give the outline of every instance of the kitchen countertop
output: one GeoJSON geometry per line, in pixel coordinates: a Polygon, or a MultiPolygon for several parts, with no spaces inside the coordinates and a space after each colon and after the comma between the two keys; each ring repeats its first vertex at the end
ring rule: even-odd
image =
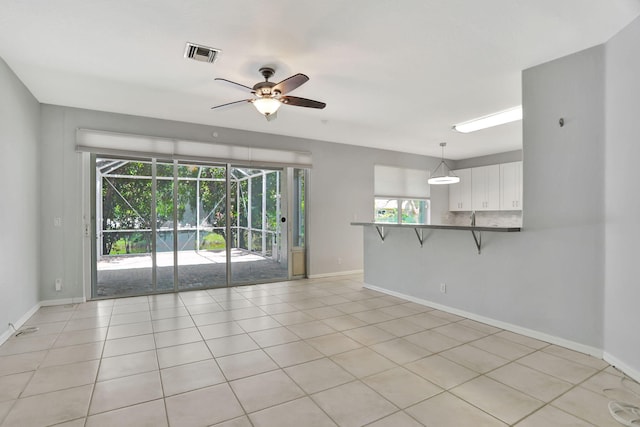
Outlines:
{"type": "Polygon", "coordinates": [[[446,225],[408,224],[387,223],[377,222],[351,222],[351,225],[358,226],[394,227],[401,228],[424,229],[433,229],[456,230],[474,231],[503,232],[520,232],[522,227],[510,227],[488,226],[468,226],[446,225]]]}

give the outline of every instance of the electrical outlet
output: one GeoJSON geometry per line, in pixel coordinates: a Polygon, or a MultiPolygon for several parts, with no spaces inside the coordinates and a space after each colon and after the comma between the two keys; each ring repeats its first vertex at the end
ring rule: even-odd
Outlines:
{"type": "Polygon", "coordinates": [[[342,258],[338,257],[337,260],[338,265],[341,265],[342,263],[342,258]]]}
{"type": "Polygon", "coordinates": [[[53,223],[54,221],[54,227],[62,227],[62,218],[60,217],[55,217],[53,223]]]}
{"type": "Polygon", "coordinates": [[[61,291],[62,287],[62,280],[61,278],[57,278],[56,280],[55,278],[55,290],[57,291],[61,291]]]}
{"type": "Polygon", "coordinates": [[[446,293],[446,283],[441,283],[440,286],[440,292],[442,293],[446,293]]]}

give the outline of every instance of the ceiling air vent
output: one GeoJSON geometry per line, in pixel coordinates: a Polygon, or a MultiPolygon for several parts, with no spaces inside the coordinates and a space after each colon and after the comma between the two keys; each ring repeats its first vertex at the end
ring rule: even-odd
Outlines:
{"type": "Polygon", "coordinates": [[[221,50],[204,46],[191,43],[187,43],[184,55],[186,59],[188,58],[203,62],[212,63],[216,60],[217,56],[220,54],[221,50]]]}

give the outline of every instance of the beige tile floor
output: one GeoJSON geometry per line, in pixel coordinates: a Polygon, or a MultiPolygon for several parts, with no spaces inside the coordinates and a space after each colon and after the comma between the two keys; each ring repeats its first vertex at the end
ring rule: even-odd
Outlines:
{"type": "Polygon", "coordinates": [[[609,414],[603,389],[620,386],[621,374],[601,360],[477,322],[363,288],[359,276],[339,279],[307,280],[244,287],[89,302],[84,304],[41,308],[23,327],[38,326],[39,332],[10,339],[0,347],[0,426],[221,426],[232,427],[393,426],[495,426],[516,425],[522,427],[572,426],[620,426],[609,414]]]}

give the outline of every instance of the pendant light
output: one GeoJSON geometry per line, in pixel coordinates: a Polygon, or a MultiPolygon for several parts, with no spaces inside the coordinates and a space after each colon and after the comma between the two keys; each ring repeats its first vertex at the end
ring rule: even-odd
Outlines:
{"type": "Polygon", "coordinates": [[[460,182],[460,178],[451,170],[444,160],[444,148],[446,145],[446,141],[439,144],[442,148],[442,155],[441,162],[431,175],[431,176],[428,180],[428,184],[433,184],[437,185],[446,184],[454,184],[460,182]]]}

